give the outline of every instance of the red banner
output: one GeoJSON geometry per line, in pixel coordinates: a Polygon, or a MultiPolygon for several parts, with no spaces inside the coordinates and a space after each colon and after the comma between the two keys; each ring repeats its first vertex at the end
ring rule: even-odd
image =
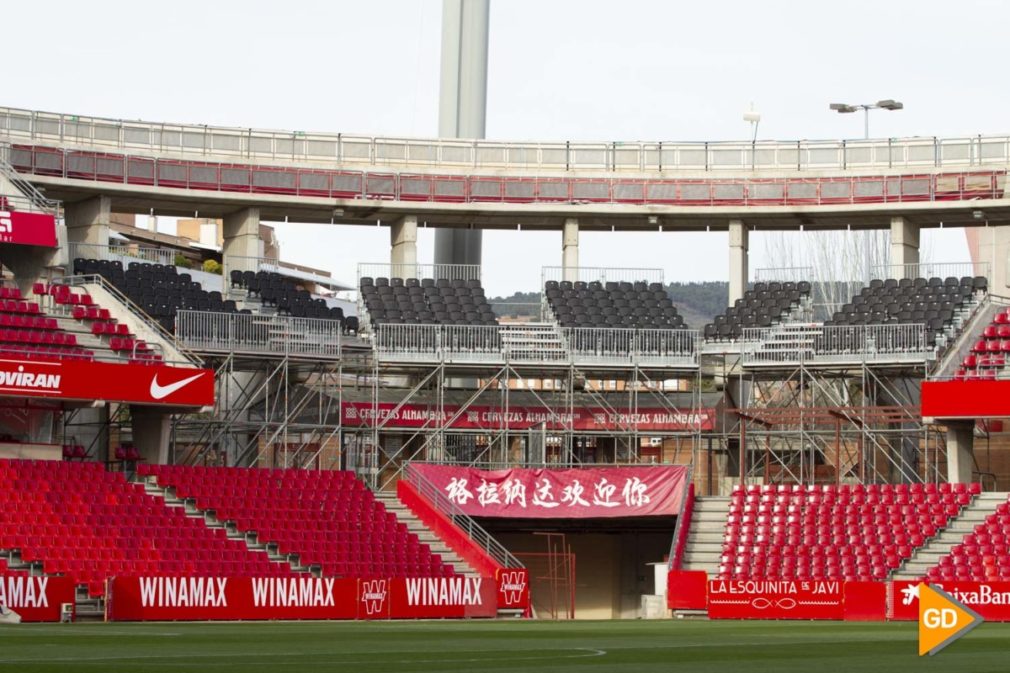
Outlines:
{"type": "Polygon", "coordinates": [[[679,512],[687,480],[688,468],[681,466],[665,466],[593,467],[566,469],[541,469],[519,468],[504,470],[484,471],[466,467],[414,463],[409,466],[434,485],[466,514],[472,516],[522,518],[582,518],[648,516],[676,516],[679,512]]]}
{"type": "Polygon", "coordinates": [[[952,380],[950,381],[923,381],[921,385],[921,416],[931,419],[960,418],[972,419],[1010,416],[1010,380],[952,380]]]}
{"type": "Polygon", "coordinates": [[[497,605],[499,609],[514,610],[518,609],[527,610],[530,606],[529,571],[524,568],[505,568],[498,571],[497,576],[497,605]]]}
{"type": "Polygon", "coordinates": [[[29,397],[74,400],[99,400],[147,404],[195,407],[212,406],[214,402],[214,370],[163,366],[153,366],[70,360],[46,362],[3,357],[0,361],[0,396],[29,397]]]}
{"type": "Polygon", "coordinates": [[[299,576],[262,578],[182,577],[117,577],[112,580],[107,603],[108,619],[114,621],[297,620],[405,619],[433,618],[494,617],[497,612],[497,597],[500,587],[493,579],[483,577],[404,578],[380,579],[319,578],[299,576]]]}
{"type": "Polygon", "coordinates": [[[42,246],[55,248],[58,244],[57,239],[55,217],[51,214],[4,210],[0,209],[0,243],[42,246]]]}
{"type": "Polygon", "coordinates": [[[75,604],[75,587],[72,579],[68,577],[34,577],[6,572],[0,572],[0,606],[17,614],[23,622],[59,622],[61,614],[61,605],[65,603],[75,604]]]}
{"type": "Polygon", "coordinates": [[[391,403],[379,403],[376,411],[371,402],[342,402],[342,421],[344,426],[367,427],[382,423],[385,428],[418,428],[448,423],[450,429],[477,429],[496,430],[506,426],[511,430],[525,430],[546,425],[547,430],[562,430],[570,427],[576,431],[613,431],[634,428],[642,432],[671,432],[715,429],[715,410],[711,408],[679,411],[659,408],[639,408],[637,413],[615,412],[599,407],[579,407],[570,412],[560,412],[543,407],[509,407],[507,415],[502,408],[486,406],[469,406],[461,413],[458,405],[445,405],[441,409],[435,405],[398,405],[391,403]]]}
{"type": "MultiPolygon", "coordinates": [[[[988,621],[1010,621],[1010,581],[979,582],[961,581],[945,582],[929,582],[930,585],[940,589],[976,612],[988,621]]],[[[889,584],[889,620],[919,620],[919,582],[907,581],[895,581],[889,584]]]]}
{"type": "Polygon", "coordinates": [[[707,604],[708,575],[706,571],[670,570],[667,576],[667,608],[674,610],[706,610],[707,604]]]}
{"type": "Polygon", "coordinates": [[[708,615],[710,619],[787,619],[806,620],[811,619],[842,620],[844,616],[844,597],[842,581],[756,580],[715,580],[708,583],[708,615]]]}

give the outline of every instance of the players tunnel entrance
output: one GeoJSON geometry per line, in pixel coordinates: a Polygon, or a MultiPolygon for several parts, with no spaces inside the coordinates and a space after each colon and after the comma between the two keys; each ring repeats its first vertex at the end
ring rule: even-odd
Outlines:
{"type": "Polygon", "coordinates": [[[653,564],[665,561],[669,554],[677,517],[654,516],[587,519],[527,519],[479,518],[477,522],[530,569],[531,597],[538,618],[569,619],[573,613],[575,619],[634,619],[642,616],[643,597],[665,592],[663,587],[655,587],[653,564]]]}

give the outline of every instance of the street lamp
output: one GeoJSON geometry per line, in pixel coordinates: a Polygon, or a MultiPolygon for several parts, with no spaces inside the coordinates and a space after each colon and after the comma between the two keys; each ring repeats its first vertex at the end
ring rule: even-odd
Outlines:
{"type": "Polygon", "coordinates": [[[872,104],[857,104],[831,103],[829,108],[841,114],[853,113],[863,109],[864,113],[864,139],[869,139],[869,111],[873,109],[882,109],[892,111],[904,109],[903,103],[890,99],[885,99],[872,104]]]}

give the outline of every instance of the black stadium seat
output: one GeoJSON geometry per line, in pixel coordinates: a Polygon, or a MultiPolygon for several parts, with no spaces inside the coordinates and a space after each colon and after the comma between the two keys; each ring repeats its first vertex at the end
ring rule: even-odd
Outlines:
{"type": "Polygon", "coordinates": [[[598,281],[586,282],[555,281],[545,282],[544,293],[549,306],[561,327],[592,328],[683,329],[687,326],[660,283],[632,282],[609,282],[605,285],[598,281]]]}
{"type": "Polygon", "coordinates": [[[726,341],[740,339],[743,335],[743,330],[749,328],[766,328],[779,323],[808,298],[811,290],[811,284],[805,280],[798,282],[762,282],[756,283],[724,313],[715,317],[713,322],[704,326],[704,336],[706,340],[726,341]]]}
{"type": "Polygon", "coordinates": [[[386,278],[361,277],[359,285],[361,297],[373,325],[393,324],[495,325],[497,320],[478,279],[386,278]]]}

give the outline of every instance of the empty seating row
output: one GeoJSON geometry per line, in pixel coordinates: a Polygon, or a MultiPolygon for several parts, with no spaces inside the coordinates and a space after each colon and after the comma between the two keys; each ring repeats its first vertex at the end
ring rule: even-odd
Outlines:
{"type": "Polygon", "coordinates": [[[939,559],[937,565],[929,569],[924,580],[932,582],[955,581],[981,581],[1002,580],[1010,576],[1010,502],[1003,502],[997,506],[996,511],[988,516],[945,555],[939,559]]]}
{"type": "Polygon", "coordinates": [[[724,313],[716,316],[711,323],[704,326],[704,338],[709,341],[731,341],[739,339],[743,336],[743,330],[749,328],[767,328],[779,323],[810,297],[811,285],[806,281],[799,282],[762,282],[756,283],[724,313]]]}
{"type": "Polygon", "coordinates": [[[974,343],[969,354],[964,357],[955,375],[955,379],[995,379],[1002,373],[1010,356],[1010,308],[998,307],[991,322],[985,326],[974,343]]]}
{"type": "Polygon", "coordinates": [[[548,305],[556,320],[562,327],[585,328],[685,329],[686,325],[663,287],[662,283],[641,281],[606,282],[598,281],[552,281],[545,282],[544,292],[548,305]]]}
{"type": "Polygon", "coordinates": [[[416,278],[374,278],[363,276],[358,283],[361,297],[373,325],[394,324],[495,325],[497,320],[479,280],[416,278]]]}

